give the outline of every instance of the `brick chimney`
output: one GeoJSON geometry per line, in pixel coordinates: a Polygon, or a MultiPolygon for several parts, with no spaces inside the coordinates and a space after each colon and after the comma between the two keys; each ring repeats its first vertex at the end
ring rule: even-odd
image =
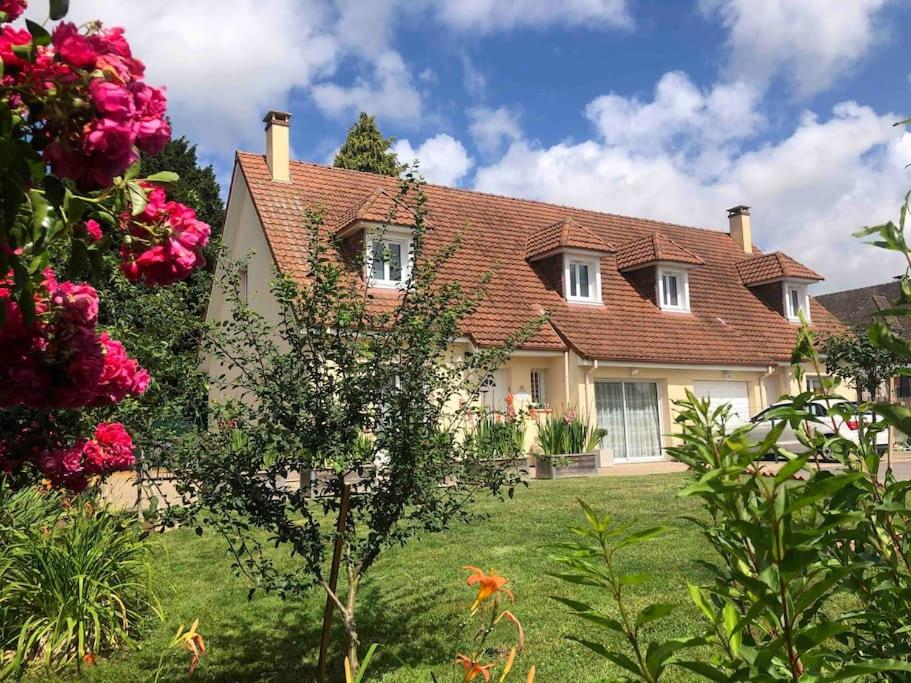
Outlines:
{"type": "Polygon", "coordinates": [[[730,228],[729,233],[734,241],[740,246],[744,253],[751,254],[753,250],[752,242],[750,216],[750,207],[743,205],[738,205],[727,210],[728,214],[730,228]]]}
{"type": "Polygon", "coordinates": [[[273,181],[290,182],[290,172],[289,168],[290,156],[290,143],[289,138],[291,113],[273,110],[268,112],[264,119],[266,136],[266,161],[273,181]]]}

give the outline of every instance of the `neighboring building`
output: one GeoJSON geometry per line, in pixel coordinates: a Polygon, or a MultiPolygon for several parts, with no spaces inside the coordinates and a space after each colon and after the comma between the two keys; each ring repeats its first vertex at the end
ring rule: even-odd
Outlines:
{"type": "MultiPolygon", "coordinates": [[[[784,253],[761,254],[752,246],[749,207],[729,209],[730,233],[627,217],[427,184],[428,247],[447,244],[459,233],[462,246],[441,276],[474,283],[488,270],[494,272],[484,304],[466,324],[456,349],[459,354],[498,343],[541,311],[549,311],[549,321],[493,376],[486,401],[498,409],[509,394],[560,410],[573,405],[609,430],[604,444],[612,448],[617,462],[659,458],[670,441],[676,401],[689,390],[718,402],[728,401],[743,421],[783,394],[798,390],[788,362],[802,313],[818,331],[839,331],[843,326],[808,295],[808,286],[823,278],[784,253]]],[[[245,276],[249,303],[267,316],[277,313],[267,289],[273,265],[293,276],[302,276],[305,262],[304,208],[324,206],[327,230],[345,238],[350,247],[366,250],[368,268],[376,245],[370,236],[389,214],[398,186],[397,179],[289,160],[289,115],[272,111],[266,118],[267,155],[237,153],[227,210],[224,241],[230,257],[254,253],[245,276]]],[[[384,237],[383,254],[365,278],[366,285],[392,292],[408,269],[409,225],[392,225],[384,237]]],[[[220,320],[227,312],[223,293],[214,289],[208,316],[220,320]]]]}
{"type": "MultiPolygon", "coordinates": [[[[867,329],[877,313],[895,307],[901,296],[901,285],[897,279],[882,284],[821,295],[816,298],[824,307],[843,322],[848,327],[859,330],[867,329]]],[[[883,319],[895,333],[907,340],[911,341],[911,317],[889,316],[883,319]]],[[[901,376],[894,379],[894,396],[906,404],[911,403],[911,377],[901,376]]],[[[885,390],[881,398],[886,399],[885,390]]]]}

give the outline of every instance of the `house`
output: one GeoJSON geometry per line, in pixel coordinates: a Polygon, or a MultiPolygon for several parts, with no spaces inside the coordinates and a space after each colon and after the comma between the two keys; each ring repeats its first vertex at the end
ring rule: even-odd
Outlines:
{"type": "MultiPolygon", "coordinates": [[[[896,307],[901,297],[901,285],[898,279],[882,284],[830,293],[817,297],[818,301],[830,312],[838,318],[848,327],[858,330],[864,330],[872,323],[879,312],[896,307]]],[[[906,340],[911,340],[911,317],[889,316],[881,320],[887,323],[894,332],[906,340]]],[[[899,376],[894,379],[893,396],[906,405],[911,404],[911,377],[899,376]]],[[[883,390],[881,398],[887,398],[887,392],[883,390]]]]}
{"type": "MultiPolygon", "coordinates": [[[[842,325],[808,294],[808,287],[823,277],[784,253],[760,253],[752,243],[750,208],[740,205],[728,210],[729,232],[683,226],[428,184],[425,189],[430,224],[428,246],[447,244],[459,233],[463,245],[441,276],[475,282],[489,269],[494,272],[484,304],[468,322],[454,350],[457,354],[494,344],[544,310],[550,318],[492,378],[485,400],[492,408],[503,408],[507,395],[557,410],[573,407],[608,429],[606,441],[618,462],[660,458],[672,438],[674,404],[688,389],[717,403],[730,401],[737,420],[744,421],[784,393],[799,389],[788,362],[802,313],[821,332],[840,330],[842,325]]],[[[366,252],[366,284],[378,290],[396,287],[407,266],[410,226],[391,225],[380,246],[371,236],[386,217],[398,185],[397,179],[289,160],[289,114],[271,111],[266,118],[266,154],[237,153],[227,210],[224,241],[232,258],[252,252],[245,276],[246,299],[265,316],[275,315],[276,307],[267,292],[273,266],[295,277],[305,268],[304,209],[319,205],[325,208],[326,228],[366,252]],[[378,245],[386,256],[371,263],[378,245]]],[[[224,295],[215,288],[207,315],[213,320],[227,315],[224,295]]]]}

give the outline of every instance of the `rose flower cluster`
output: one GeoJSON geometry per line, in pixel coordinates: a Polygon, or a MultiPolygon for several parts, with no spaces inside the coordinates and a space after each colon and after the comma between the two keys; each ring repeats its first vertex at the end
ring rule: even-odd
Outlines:
{"type": "Polygon", "coordinates": [[[42,474],[48,478],[53,486],[66,488],[77,492],[85,489],[92,477],[130,468],[135,462],[133,440],[121,423],[100,423],[95,429],[92,439],[81,439],[69,446],[61,445],[59,435],[40,432],[38,425],[32,425],[22,430],[14,440],[0,442],[0,473],[14,472],[25,462],[34,462],[42,474]]]}
{"type": "Polygon", "coordinates": [[[148,285],[167,285],[186,278],[193,270],[205,264],[203,249],[207,245],[210,234],[210,226],[197,218],[194,210],[176,201],[168,201],[164,189],[146,183],[147,203],[143,211],[134,217],[126,213],[121,217],[121,225],[126,233],[121,244],[121,270],[130,281],[143,281],[148,285]]]}
{"type": "Polygon", "coordinates": [[[13,46],[29,45],[33,37],[28,30],[5,26],[0,34],[0,56],[4,64],[3,85],[16,88],[20,105],[36,142],[44,145],[43,156],[55,175],[72,179],[84,190],[105,188],[139,158],[139,149],[153,155],[160,152],[170,138],[170,126],[166,118],[166,98],[162,89],[150,86],[143,82],[144,64],[133,57],[121,28],[105,29],[98,24],[90,25],[84,33],[71,23],[62,22],[55,27],[50,45],[37,45],[32,62],[15,52],[13,46]],[[39,102],[45,106],[34,107],[39,102]]]}
{"type": "Polygon", "coordinates": [[[27,324],[18,302],[10,297],[10,279],[0,281],[0,305],[5,307],[4,323],[0,331],[0,408],[20,405],[32,408],[78,408],[113,404],[129,396],[139,396],[147,389],[150,375],[128,356],[122,344],[96,329],[98,313],[98,298],[95,289],[88,285],[57,281],[52,271],[47,269],[41,289],[34,296],[36,315],[32,324],[27,324]]]}

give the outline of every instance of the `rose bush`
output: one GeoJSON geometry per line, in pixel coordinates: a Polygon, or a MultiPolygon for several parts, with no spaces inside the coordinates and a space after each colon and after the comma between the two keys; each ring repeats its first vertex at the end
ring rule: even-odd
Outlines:
{"type": "MultiPolygon", "coordinates": [[[[79,490],[92,478],[133,464],[132,439],[120,423],[99,423],[91,437],[72,427],[73,420],[56,420],[53,413],[111,405],[144,393],[151,379],[118,341],[98,327],[99,300],[95,288],[77,280],[89,272],[98,273],[104,253],[113,250],[121,259],[121,270],[129,280],[151,286],[175,283],[203,265],[210,229],[189,207],[168,198],[164,186],[177,180],[176,174],[165,172],[138,179],[140,152],[155,154],[162,150],[171,136],[164,89],[144,83],[144,64],[134,56],[122,29],[91,22],[79,27],[64,20],[49,28],[27,20],[23,29],[9,24],[25,12],[27,0],[0,0],[0,172],[4,180],[0,195],[0,410],[39,411],[35,420],[11,420],[17,429],[5,429],[0,447],[0,472],[14,472],[28,466],[55,484],[79,490]],[[51,253],[67,253],[67,279],[58,276],[51,264],[51,253]]],[[[66,12],[66,1],[51,0],[49,20],[62,20],[66,12]]]]}

